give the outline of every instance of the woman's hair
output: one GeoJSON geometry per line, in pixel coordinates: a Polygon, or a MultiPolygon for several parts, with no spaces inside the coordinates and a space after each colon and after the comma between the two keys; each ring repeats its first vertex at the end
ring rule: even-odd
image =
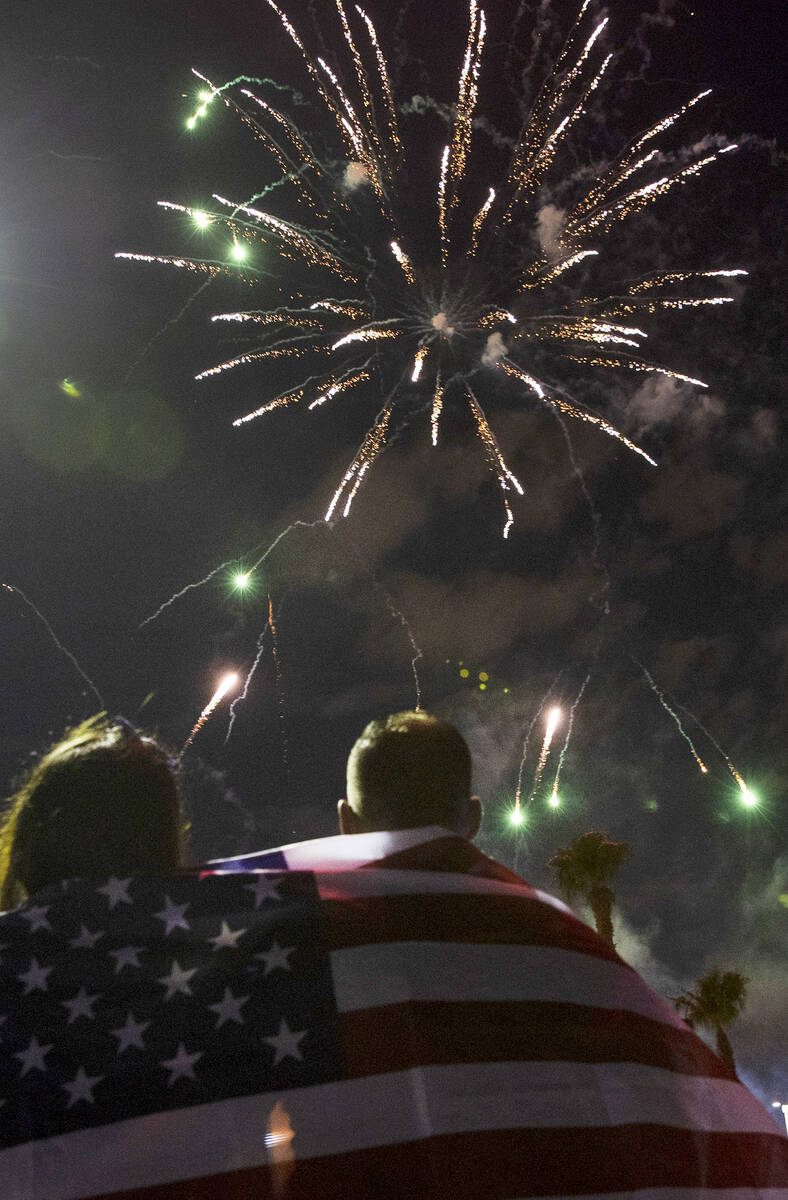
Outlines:
{"type": "Polygon", "coordinates": [[[73,728],[37,761],[13,797],[0,827],[0,909],[12,908],[40,889],[71,877],[96,877],[112,875],[153,874],[177,869],[183,862],[184,826],[178,782],[166,751],[152,738],[138,733],[123,717],[110,720],[101,712],[73,728]]]}

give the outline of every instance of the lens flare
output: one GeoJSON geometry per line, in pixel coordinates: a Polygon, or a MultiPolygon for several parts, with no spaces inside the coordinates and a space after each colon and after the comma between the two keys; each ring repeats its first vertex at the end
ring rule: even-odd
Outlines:
{"type": "Polygon", "coordinates": [[[754,808],[758,806],[758,798],[745,784],[741,788],[741,804],[747,808],[754,808]]]}

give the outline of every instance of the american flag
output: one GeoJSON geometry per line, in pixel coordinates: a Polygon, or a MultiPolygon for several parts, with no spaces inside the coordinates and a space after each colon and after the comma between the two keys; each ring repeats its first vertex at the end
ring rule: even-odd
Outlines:
{"type": "Polygon", "coordinates": [[[718,1059],[606,944],[558,902],[523,885],[462,840],[435,829],[326,839],[219,864],[192,876],[75,881],[40,893],[0,921],[0,1194],[4,1200],[83,1200],[100,1197],[185,1200],[336,1200],[408,1197],[635,1197],[639,1200],[747,1200],[788,1195],[788,1143],[769,1116],[718,1059]]]}

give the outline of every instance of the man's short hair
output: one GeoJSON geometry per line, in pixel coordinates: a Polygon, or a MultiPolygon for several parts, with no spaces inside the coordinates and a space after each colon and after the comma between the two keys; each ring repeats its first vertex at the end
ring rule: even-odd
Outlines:
{"type": "Polygon", "coordinates": [[[465,818],[471,787],[471,755],[464,738],[452,724],[422,711],[405,711],[369,723],[351,750],[347,766],[348,802],[371,829],[402,829],[435,824],[458,830],[465,818]]]}

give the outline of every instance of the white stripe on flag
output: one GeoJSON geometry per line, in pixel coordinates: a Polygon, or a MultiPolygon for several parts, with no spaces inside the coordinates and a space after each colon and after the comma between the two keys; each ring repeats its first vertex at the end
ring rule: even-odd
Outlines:
{"type": "Polygon", "coordinates": [[[337,1007],[341,1013],[413,1001],[454,1002],[473,1001],[573,1003],[636,1013],[683,1030],[686,1026],[676,1011],[660,999],[628,967],[609,961],[553,947],[441,942],[410,942],[365,945],[331,952],[331,963],[337,1007]]]}
{"type": "Polygon", "coordinates": [[[289,844],[240,856],[214,860],[206,864],[220,869],[223,862],[242,863],[260,856],[280,854],[284,857],[288,870],[334,870],[353,869],[369,862],[440,839],[458,836],[452,831],[439,825],[396,831],[378,831],[353,835],[336,835],[289,844]]]}
{"type": "Polygon", "coordinates": [[[524,885],[512,884],[490,879],[446,872],[434,872],[380,868],[361,868],[351,871],[317,871],[315,876],[321,899],[362,898],[395,895],[440,894],[465,894],[498,895],[518,898],[522,900],[536,899],[570,915],[576,915],[563,902],[550,895],[524,885]]]}
{"type": "MultiPolygon", "coordinates": [[[[609,1127],[630,1123],[659,1124],[700,1131],[775,1133],[774,1121],[741,1086],[728,1081],[684,1076],[635,1064],[579,1064],[550,1062],[439,1066],[242,1098],[148,1115],[18,1146],[0,1152],[3,1200],[71,1200],[115,1190],[137,1188],[258,1166],[266,1161],[265,1131],[285,1115],[295,1135],[290,1145],[297,1160],[419,1140],[429,1135],[525,1128],[609,1127]]],[[[269,1161],[276,1161],[274,1145],[269,1161]]]]}

